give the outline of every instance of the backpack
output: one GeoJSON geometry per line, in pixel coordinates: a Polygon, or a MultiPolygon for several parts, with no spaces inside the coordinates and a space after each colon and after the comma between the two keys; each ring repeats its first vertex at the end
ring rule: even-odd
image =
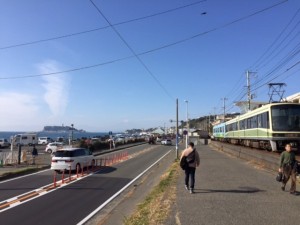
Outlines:
{"type": "Polygon", "coordinates": [[[193,149],[193,150],[186,158],[187,163],[194,163],[195,161],[195,149],[193,149]]]}
{"type": "Polygon", "coordinates": [[[180,161],[180,167],[183,169],[181,170],[185,170],[188,166],[187,157],[185,156],[183,156],[180,161]]]}
{"type": "Polygon", "coordinates": [[[194,163],[195,161],[195,149],[187,156],[183,156],[181,159],[180,163],[180,167],[184,170],[189,166],[189,163],[194,163]]]}

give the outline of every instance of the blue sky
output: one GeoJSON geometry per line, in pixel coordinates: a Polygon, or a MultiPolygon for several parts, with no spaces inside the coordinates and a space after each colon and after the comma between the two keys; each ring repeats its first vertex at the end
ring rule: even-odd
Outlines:
{"type": "Polygon", "coordinates": [[[268,82],[286,82],[285,96],[299,92],[299,65],[300,4],[298,0],[281,1],[277,0],[208,0],[204,1],[190,0],[93,0],[94,4],[87,0],[54,0],[50,1],[30,0],[1,0],[0,17],[0,109],[0,131],[39,131],[46,125],[67,125],[74,124],[76,128],[92,131],[122,131],[133,128],[144,129],[161,126],[175,126],[168,121],[175,118],[176,98],[179,98],[179,120],[186,120],[186,104],[183,100],[188,100],[189,118],[195,118],[210,114],[221,114],[223,105],[222,98],[227,98],[226,105],[227,112],[237,112],[237,108],[233,106],[234,102],[246,99],[246,70],[257,72],[251,76],[252,93],[256,95],[255,101],[268,101],[268,82]],[[55,37],[69,36],[64,38],[55,37]]]}

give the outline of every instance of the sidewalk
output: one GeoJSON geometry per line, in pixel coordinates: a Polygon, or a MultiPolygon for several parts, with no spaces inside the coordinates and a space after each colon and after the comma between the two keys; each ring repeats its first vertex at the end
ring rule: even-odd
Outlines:
{"type": "Polygon", "coordinates": [[[275,181],[276,174],[272,172],[263,170],[245,161],[240,160],[217,151],[213,150],[207,145],[197,145],[196,147],[200,155],[201,163],[196,171],[195,194],[190,194],[184,187],[184,172],[181,171],[177,184],[177,196],[171,210],[170,216],[165,224],[170,225],[188,225],[192,224],[215,225],[239,225],[242,223],[244,225],[264,225],[268,224],[277,225],[299,224],[300,217],[299,214],[300,205],[299,204],[300,196],[294,196],[289,194],[290,180],[284,193],[280,188],[281,184],[275,181]]]}

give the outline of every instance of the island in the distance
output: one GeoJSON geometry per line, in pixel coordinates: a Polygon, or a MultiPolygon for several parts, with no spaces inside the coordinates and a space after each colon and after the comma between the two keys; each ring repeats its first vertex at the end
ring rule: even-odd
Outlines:
{"type": "Polygon", "coordinates": [[[44,132],[68,132],[74,130],[72,131],[79,132],[86,132],[86,131],[81,129],[79,130],[73,127],[69,126],[44,126],[43,131],[44,132]]]}

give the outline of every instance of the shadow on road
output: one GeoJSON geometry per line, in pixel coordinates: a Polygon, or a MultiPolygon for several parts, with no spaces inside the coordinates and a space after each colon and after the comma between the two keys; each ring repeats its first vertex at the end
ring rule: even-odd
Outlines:
{"type": "Polygon", "coordinates": [[[261,190],[257,188],[251,187],[239,187],[239,189],[231,189],[227,190],[215,189],[194,189],[194,192],[197,193],[234,193],[241,194],[239,193],[250,194],[260,192],[265,192],[265,190],[261,190]]]}

